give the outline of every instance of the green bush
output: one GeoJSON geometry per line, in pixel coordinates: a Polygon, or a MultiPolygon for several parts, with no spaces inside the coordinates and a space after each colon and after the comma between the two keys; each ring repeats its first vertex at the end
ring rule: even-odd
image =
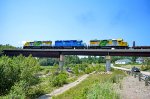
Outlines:
{"type": "Polygon", "coordinates": [[[55,86],[60,86],[58,87],[62,86],[62,85],[67,83],[67,81],[68,75],[65,73],[63,72],[59,74],[54,76],[51,80],[52,80],[52,85],[55,86]]]}
{"type": "Polygon", "coordinates": [[[14,84],[15,82],[19,81],[20,75],[19,77],[20,71],[20,70],[17,65],[16,65],[12,59],[6,56],[4,56],[0,58],[0,76],[1,74],[0,79],[0,93],[1,95],[7,93],[14,84]]]}
{"type": "MultiPolygon", "coordinates": [[[[32,99],[36,99],[35,98],[40,96],[41,95],[45,94],[44,90],[46,89],[42,87],[44,86],[45,88],[44,84],[43,86],[41,85],[36,85],[38,86],[33,86],[27,89],[29,90],[26,92],[27,96],[26,98],[32,99]]],[[[48,87],[47,85],[46,87],[48,87]]]]}
{"type": "Polygon", "coordinates": [[[77,75],[79,75],[79,66],[78,65],[74,67],[73,68],[73,73],[77,75]]]}
{"type": "Polygon", "coordinates": [[[142,65],[141,68],[142,71],[150,70],[150,66],[146,66],[142,65]]]}
{"type": "Polygon", "coordinates": [[[146,70],[150,70],[150,58],[146,58],[143,60],[145,60],[142,66],[141,65],[141,70],[146,71],[146,70]]]}
{"type": "Polygon", "coordinates": [[[21,81],[17,83],[12,87],[8,96],[10,99],[25,99],[26,96],[25,93],[27,89],[26,82],[25,81],[21,81]]]}
{"type": "Polygon", "coordinates": [[[105,66],[100,65],[96,65],[95,67],[95,71],[99,72],[103,71],[104,73],[105,69],[105,66]]]}
{"type": "Polygon", "coordinates": [[[2,75],[4,76],[0,76],[0,95],[3,95],[9,92],[11,88],[11,87],[20,86],[16,83],[19,83],[20,85],[20,81],[23,81],[27,84],[25,85],[31,86],[36,84],[39,80],[37,77],[35,77],[36,72],[39,70],[39,65],[37,60],[31,56],[27,57],[25,57],[21,55],[20,56],[9,58],[11,57],[4,56],[0,57],[0,75],[2,75]]]}
{"type": "Polygon", "coordinates": [[[123,79],[124,76],[125,78],[126,74],[124,72],[116,70],[114,70],[114,72],[109,80],[110,82],[115,83],[119,83],[121,79],[123,79]]]}
{"type": "Polygon", "coordinates": [[[82,64],[80,64],[79,67],[80,70],[85,72],[85,68],[89,67],[88,66],[88,64],[84,63],[82,64]]]}
{"type": "Polygon", "coordinates": [[[88,74],[92,72],[91,68],[86,68],[85,71],[86,74],[88,74]]]}

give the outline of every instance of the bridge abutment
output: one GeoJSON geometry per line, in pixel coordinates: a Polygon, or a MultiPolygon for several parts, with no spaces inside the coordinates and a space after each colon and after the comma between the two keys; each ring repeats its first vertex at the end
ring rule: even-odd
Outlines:
{"type": "Polygon", "coordinates": [[[64,55],[60,54],[59,63],[59,67],[61,71],[63,71],[64,61],[64,55]]]}
{"type": "Polygon", "coordinates": [[[109,56],[105,56],[106,62],[106,72],[109,72],[111,68],[111,56],[107,55],[109,56]]]}

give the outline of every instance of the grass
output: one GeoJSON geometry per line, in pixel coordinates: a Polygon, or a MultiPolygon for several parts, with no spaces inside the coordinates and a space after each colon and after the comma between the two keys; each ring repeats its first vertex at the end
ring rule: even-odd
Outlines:
{"type": "Polygon", "coordinates": [[[119,95],[118,94],[115,90],[113,86],[113,83],[118,83],[119,85],[119,81],[126,75],[122,72],[120,71],[116,71],[111,74],[97,74],[99,73],[91,75],[85,80],[78,85],[74,87],[60,95],[52,97],[54,98],[52,99],[119,99],[119,95]],[[121,76],[118,76],[119,75],[121,76]]]}
{"type": "Polygon", "coordinates": [[[116,64],[118,65],[114,64],[114,66],[125,68],[130,69],[135,66],[136,67],[141,68],[142,64],[120,64],[122,65],[118,64],[120,65],[116,64]]]}

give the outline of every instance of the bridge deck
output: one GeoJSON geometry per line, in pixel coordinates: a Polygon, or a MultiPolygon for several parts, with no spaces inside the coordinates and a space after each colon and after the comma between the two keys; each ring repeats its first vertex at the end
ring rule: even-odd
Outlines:
{"type": "Polygon", "coordinates": [[[84,55],[99,56],[104,56],[108,55],[113,56],[139,56],[150,57],[150,49],[112,49],[114,50],[110,49],[17,49],[15,50],[5,50],[3,51],[5,55],[12,56],[16,56],[20,54],[24,55],[25,56],[30,56],[28,55],[32,54],[32,56],[39,57],[58,57],[61,55],[59,54],[68,55],[84,55]]]}

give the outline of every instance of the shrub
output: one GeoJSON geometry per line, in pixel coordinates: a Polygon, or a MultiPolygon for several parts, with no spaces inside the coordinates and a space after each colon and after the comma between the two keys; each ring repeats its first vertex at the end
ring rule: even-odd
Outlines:
{"type": "Polygon", "coordinates": [[[124,79],[122,78],[126,76],[126,74],[125,73],[117,70],[114,70],[114,72],[109,80],[110,82],[115,83],[119,83],[121,79],[124,79]]]}
{"type": "Polygon", "coordinates": [[[91,68],[86,68],[85,71],[86,74],[88,74],[92,72],[91,68]]]}
{"type": "Polygon", "coordinates": [[[142,64],[141,69],[143,71],[150,70],[150,66],[143,66],[142,64]]]}
{"type": "Polygon", "coordinates": [[[12,59],[6,56],[4,56],[0,58],[0,76],[1,74],[0,79],[0,93],[1,95],[7,93],[14,84],[15,82],[19,80],[19,75],[20,71],[17,65],[15,64],[14,63],[12,59]]]}
{"type": "Polygon", "coordinates": [[[21,81],[27,82],[25,83],[29,86],[36,84],[38,82],[38,78],[35,77],[35,73],[38,71],[39,67],[38,61],[34,58],[31,57],[33,56],[25,57],[21,55],[20,56],[9,58],[11,57],[4,56],[0,57],[0,75],[4,75],[2,76],[0,76],[0,95],[3,95],[9,92],[12,86],[20,86],[21,81]],[[17,84],[15,83],[19,83],[20,84],[17,84]]]}
{"type": "MultiPolygon", "coordinates": [[[[39,97],[41,95],[45,94],[44,91],[44,89],[42,85],[36,85],[38,86],[33,86],[28,89],[27,94],[27,99],[29,98],[30,99],[35,99],[35,97],[39,97]]],[[[46,87],[48,87],[47,85],[46,87]]],[[[45,86],[44,85],[44,87],[45,87],[45,86]]]]}
{"type": "Polygon", "coordinates": [[[59,74],[54,76],[51,80],[52,80],[52,85],[55,86],[62,86],[62,85],[67,83],[67,81],[68,75],[65,73],[63,72],[59,74]]]}
{"type": "Polygon", "coordinates": [[[95,68],[96,71],[98,72],[105,71],[105,66],[100,65],[96,65],[95,68]]]}
{"type": "Polygon", "coordinates": [[[79,68],[80,70],[85,72],[85,68],[89,67],[88,66],[88,64],[84,63],[80,65],[79,68]]]}
{"type": "Polygon", "coordinates": [[[79,74],[79,66],[78,65],[73,68],[73,72],[77,75],[79,74]]]}
{"type": "Polygon", "coordinates": [[[8,96],[10,99],[12,98],[13,99],[25,99],[25,92],[27,88],[26,83],[25,81],[21,81],[17,83],[12,87],[8,96]]]}

